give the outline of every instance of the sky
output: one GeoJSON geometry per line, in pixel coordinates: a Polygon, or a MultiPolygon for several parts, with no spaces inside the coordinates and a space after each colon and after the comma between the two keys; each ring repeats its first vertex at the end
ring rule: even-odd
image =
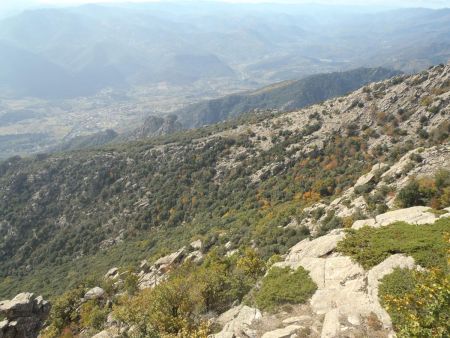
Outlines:
{"type": "MultiPolygon", "coordinates": [[[[234,2],[238,3],[240,2],[245,3],[252,2],[259,3],[257,2],[276,3],[311,3],[353,5],[372,5],[408,7],[422,6],[423,7],[450,7],[450,0],[223,0],[223,2],[234,2]]],[[[149,0],[83,0],[28,0],[29,3],[35,1],[42,4],[57,4],[59,5],[65,3],[69,4],[80,3],[91,3],[96,2],[96,3],[127,2],[149,2],[149,0]]],[[[17,0],[1,0],[4,1],[8,1],[17,2],[17,0]]]]}
{"type": "MultiPolygon", "coordinates": [[[[305,3],[323,4],[344,5],[382,6],[393,7],[422,7],[437,8],[450,7],[450,0],[208,0],[211,1],[217,1],[239,3],[296,3],[300,4],[305,3]]],[[[24,9],[51,6],[66,6],[90,3],[103,3],[136,2],[142,2],[159,1],[157,0],[0,0],[0,13],[4,16],[24,9]]],[[[166,1],[184,1],[182,0],[158,0],[163,2],[166,1]]]]}

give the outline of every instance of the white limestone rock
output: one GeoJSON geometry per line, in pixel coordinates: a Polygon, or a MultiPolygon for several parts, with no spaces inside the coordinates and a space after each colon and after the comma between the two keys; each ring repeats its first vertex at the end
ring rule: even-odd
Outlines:
{"type": "Polygon", "coordinates": [[[326,313],[325,317],[321,334],[321,338],[335,338],[339,336],[340,329],[339,314],[339,313],[338,309],[334,309],[326,313]]]}
{"type": "Polygon", "coordinates": [[[104,278],[107,279],[114,279],[118,277],[119,275],[119,269],[117,267],[113,267],[105,274],[104,278]]]}
{"type": "Polygon", "coordinates": [[[396,222],[407,222],[407,223],[420,225],[427,224],[433,224],[437,218],[435,214],[429,212],[430,208],[423,206],[415,206],[413,207],[390,211],[376,216],[375,219],[371,219],[361,220],[355,221],[352,226],[353,229],[359,229],[364,226],[377,227],[386,226],[396,222]]]}
{"type": "Polygon", "coordinates": [[[94,338],[116,338],[120,337],[120,330],[116,328],[110,328],[100,332],[93,336],[91,337],[94,338]]]}
{"type": "Polygon", "coordinates": [[[307,315],[301,315],[303,316],[299,316],[291,317],[287,318],[282,321],[283,324],[288,325],[298,323],[303,323],[312,321],[312,317],[307,315]]]}
{"type": "Polygon", "coordinates": [[[436,216],[430,212],[426,212],[431,208],[423,206],[416,206],[413,207],[391,211],[379,215],[375,217],[376,225],[383,226],[391,224],[398,221],[401,221],[413,224],[432,224],[436,220],[436,216]]]}
{"type": "Polygon", "coordinates": [[[289,326],[279,329],[264,333],[261,338],[289,338],[299,330],[303,328],[302,326],[298,325],[289,325],[289,326]]]}
{"type": "Polygon", "coordinates": [[[104,298],[105,294],[105,292],[102,288],[98,287],[91,288],[93,289],[88,290],[84,296],[84,299],[89,300],[101,299],[104,298]]]}
{"type": "Polygon", "coordinates": [[[214,338],[222,337],[226,334],[232,333],[237,337],[243,337],[247,336],[256,338],[256,331],[250,328],[253,323],[262,318],[262,314],[258,309],[249,307],[244,305],[239,305],[241,306],[234,307],[221,315],[216,321],[223,326],[220,336],[216,335],[215,334],[214,338]]]}
{"type": "Polygon", "coordinates": [[[199,239],[190,243],[190,247],[195,250],[201,250],[202,246],[202,241],[199,239]]]}

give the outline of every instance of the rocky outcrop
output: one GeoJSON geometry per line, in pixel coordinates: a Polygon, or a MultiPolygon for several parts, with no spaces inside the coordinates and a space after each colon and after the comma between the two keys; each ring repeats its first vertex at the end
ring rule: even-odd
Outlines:
{"type": "Polygon", "coordinates": [[[221,332],[213,336],[213,338],[257,338],[256,332],[251,326],[257,321],[262,318],[261,312],[257,309],[249,307],[244,305],[239,305],[241,306],[234,307],[221,315],[216,321],[219,324],[223,326],[223,328],[221,332]]]}
{"type": "MultiPolygon", "coordinates": [[[[327,257],[321,257],[316,254],[309,254],[300,248],[301,252],[292,252],[286,261],[277,265],[282,266],[303,267],[310,272],[311,277],[317,285],[318,289],[311,299],[311,307],[315,313],[325,315],[321,337],[337,337],[350,322],[359,327],[362,318],[367,318],[374,313],[387,333],[392,330],[391,320],[378,301],[378,286],[379,280],[392,271],[393,267],[410,268],[415,268],[414,259],[400,255],[391,256],[385,261],[367,272],[358,264],[353,262],[350,258],[334,253],[327,257]]],[[[314,240],[307,244],[314,245],[314,240]]],[[[336,236],[329,241],[335,241],[336,236]]]]}
{"type": "Polygon", "coordinates": [[[105,274],[105,278],[108,279],[113,279],[113,280],[119,277],[119,269],[117,267],[113,267],[105,274]]]}
{"type": "Polygon", "coordinates": [[[148,265],[147,261],[144,261],[141,265],[141,270],[138,275],[139,279],[138,285],[140,289],[144,289],[154,287],[167,278],[167,274],[173,266],[182,262],[186,255],[186,248],[184,247],[179,250],[175,252],[160,258],[151,266],[148,265]]]}
{"type": "Polygon", "coordinates": [[[426,224],[430,224],[434,223],[437,218],[435,214],[430,211],[430,207],[420,206],[413,207],[391,211],[376,216],[375,218],[355,221],[352,226],[353,229],[359,229],[364,226],[379,227],[384,226],[400,221],[419,225],[426,224]]]}
{"type": "Polygon", "coordinates": [[[0,323],[0,338],[34,338],[38,336],[40,330],[50,311],[50,303],[46,301],[40,296],[36,297],[31,293],[23,293],[19,294],[11,300],[0,301],[0,315],[1,315],[7,318],[0,323]]]}
{"type": "Polygon", "coordinates": [[[201,252],[202,242],[199,240],[193,242],[187,247],[183,247],[179,250],[168,255],[162,257],[157,260],[151,265],[145,260],[141,263],[140,270],[138,274],[138,285],[140,289],[150,288],[154,287],[167,278],[167,273],[169,272],[175,267],[185,262],[201,263],[203,259],[203,253],[201,252]]]}
{"type": "Polygon", "coordinates": [[[150,115],[144,121],[142,125],[127,136],[128,139],[133,139],[133,140],[156,136],[165,135],[173,133],[184,129],[181,123],[177,121],[178,117],[175,115],[169,115],[162,117],[150,115]]]}
{"type": "Polygon", "coordinates": [[[328,204],[323,201],[318,202],[309,207],[305,208],[300,222],[293,222],[292,226],[304,226],[309,228],[315,235],[330,213],[341,218],[368,217],[357,221],[353,227],[357,229],[365,225],[374,226],[381,226],[401,220],[415,224],[433,223],[437,217],[429,211],[429,207],[415,207],[404,210],[406,211],[397,210],[381,215],[377,215],[378,210],[370,210],[366,198],[377,196],[377,200],[384,196],[377,204],[393,210],[396,206],[396,194],[413,178],[432,177],[441,169],[450,167],[450,144],[445,144],[425,149],[419,148],[410,151],[399,159],[396,163],[390,165],[383,163],[375,164],[368,173],[360,176],[354,185],[343,192],[342,195],[328,204]]]}
{"type": "MultiPolygon", "coordinates": [[[[317,285],[318,289],[312,297],[310,303],[312,309],[315,314],[324,315],[321,337],[326,338],[338,337],[347,334],[353,329],[359,332],[364,323],[370,320],[379,322],[380,328],[376,335],[382,337],[386,337],[393,334],[391,320],[388,314],[381,305],[378,298],[378,288],[380,280],[385,276],[393,272],[394,268],[416,268],[414,259],[400,254],[394,254],[367,272],[349,257],[342,255],[335,251],[338,242],[345,237],[345,230],[337,229],[324,236],[312,240],[306,239],[291,248],[284,261],[275,264],[275,266],[297,268],[301,266],[309,272],[311,277],[317,285]]],[[[378,227],[385,226],[398,221],[402,221],[420,225],[432,223],[438,218],[426,207],[415,207],[387,212],[372,219],[357,221],[353,224],[353,228],[357,229],[365,225],[378,227]]],[[[293,324],[287,321],[282,324],[293,324]]]]}
{"type": "Polygon", "coordinates": [[[120,337],[121,331],[117,328],[109,328],[98,333],[91,337],[94,338],[116,338],[120,337]]]}

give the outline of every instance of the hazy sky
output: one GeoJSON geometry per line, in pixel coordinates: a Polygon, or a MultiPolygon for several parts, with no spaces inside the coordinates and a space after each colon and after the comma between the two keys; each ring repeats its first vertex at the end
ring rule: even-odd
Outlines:
{"type": "MultiPolygon", "coordinates": [[[[450,0],[222,0],[227,2],[246,3],[252,2],[259,3],[257,2],[276,3],[311,3],[334,4],[366,5],[379,5],[409,7],[419,6],[432,7],[450,7],[450,0]]],[[[79,3],[94,3],[129,2],[149,2],[149,0],[131,0],[127,1],[121,0],[30,0],[27,2],[33,2],[33,1],[44,4],[61,4],[66,3],[70,4],[79,3]]],[[[18,0],[5,0],[14,2],[18,0]]]]}
{"type": "MultiPolygon", "coordinates": [[[[262,2],[269,3],[296,3],[300,4],[305,3],[343,5],[369,5],[393,7],[426,7],[435,8],[450,7],[450,0],[209,0],[212,1],[219,1],[239,3],[258,3],[262,2]]],[[[153,0],[0,0],[0,13],[4,14],[28,8],[46,6],[50,5],[55,6],[74,5],[78,4],[95,3],[141,2],[149,2],[153,0]]],[[[171,1],[173,2],[178,0],[158,0],[161,1],[171,1]]]]}

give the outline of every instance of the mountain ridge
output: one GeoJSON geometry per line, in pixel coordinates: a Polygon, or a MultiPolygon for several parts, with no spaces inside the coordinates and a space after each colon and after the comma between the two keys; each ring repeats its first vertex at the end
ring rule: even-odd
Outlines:
{"type": "Polygon", "coordinates": [[[437,144],[448,141],[448,112],[450,66],[442,65],[412,76],[400,76],[364,87],[344,97],[334,99],[297,111],[280,114],[259,114],[246,116],[241,122],[234,121],[148,140],[26,159],[12,158],[0,165],[0,178],[2,279],[2,294],[25,285],[35,291],[37,281],[43,278],[55,288],[63,288],[66,282],[51,282],[44,275],[51,269],[66,276],[73,264],[106,265],[118,254],[127,262],[179,243],[179,237],[185,238],[197,233],[214,233],[224,226],[244,233],[241,241],[255,240],[264,256],[283,251],[303,233],[300,227],[287,237],[288,229],[273,228],[266,214],[268,206],[284,222],[292,218],[285,213],[304,207],[309,195],[328,199],[352,184],[369,166],[380,158],[395,159],[414,147],[437,144]],[[272,231],[279,231],[280,244],[271,244],[266,235],[272,231]],[[143,235],[148,244],[141,247],[134,244],[143,235]],[[243,220],[233,214],[252,219],[250,226],[243,220]],[[115,251],[114,246],[123,247],[125,254],[115,251]],[[109,256],[97,253],[99,245],[109,256]],[[316,171],[319,165],[330,169],[326,171],[316,171]],[[285,210],[288,205],[301,207],[285,210]],[[262,228],[254,234],[256,225],[262,228]]]}
{"type": "Polygon", "coordinates": [[[271,85],[247,93],[235,94],[220,98],[193,104],[174,112],[185,126],[192,127],[198,127],[207,124],[215,123],[247,112],[260,109],[284,111],[298,109],[338,96],[344,95],[371,82],[375,82],[401,74],[400,72],[383,68],[359,68],[349,71],[312,75],[300,80],[292,80],[271,85]]]}

